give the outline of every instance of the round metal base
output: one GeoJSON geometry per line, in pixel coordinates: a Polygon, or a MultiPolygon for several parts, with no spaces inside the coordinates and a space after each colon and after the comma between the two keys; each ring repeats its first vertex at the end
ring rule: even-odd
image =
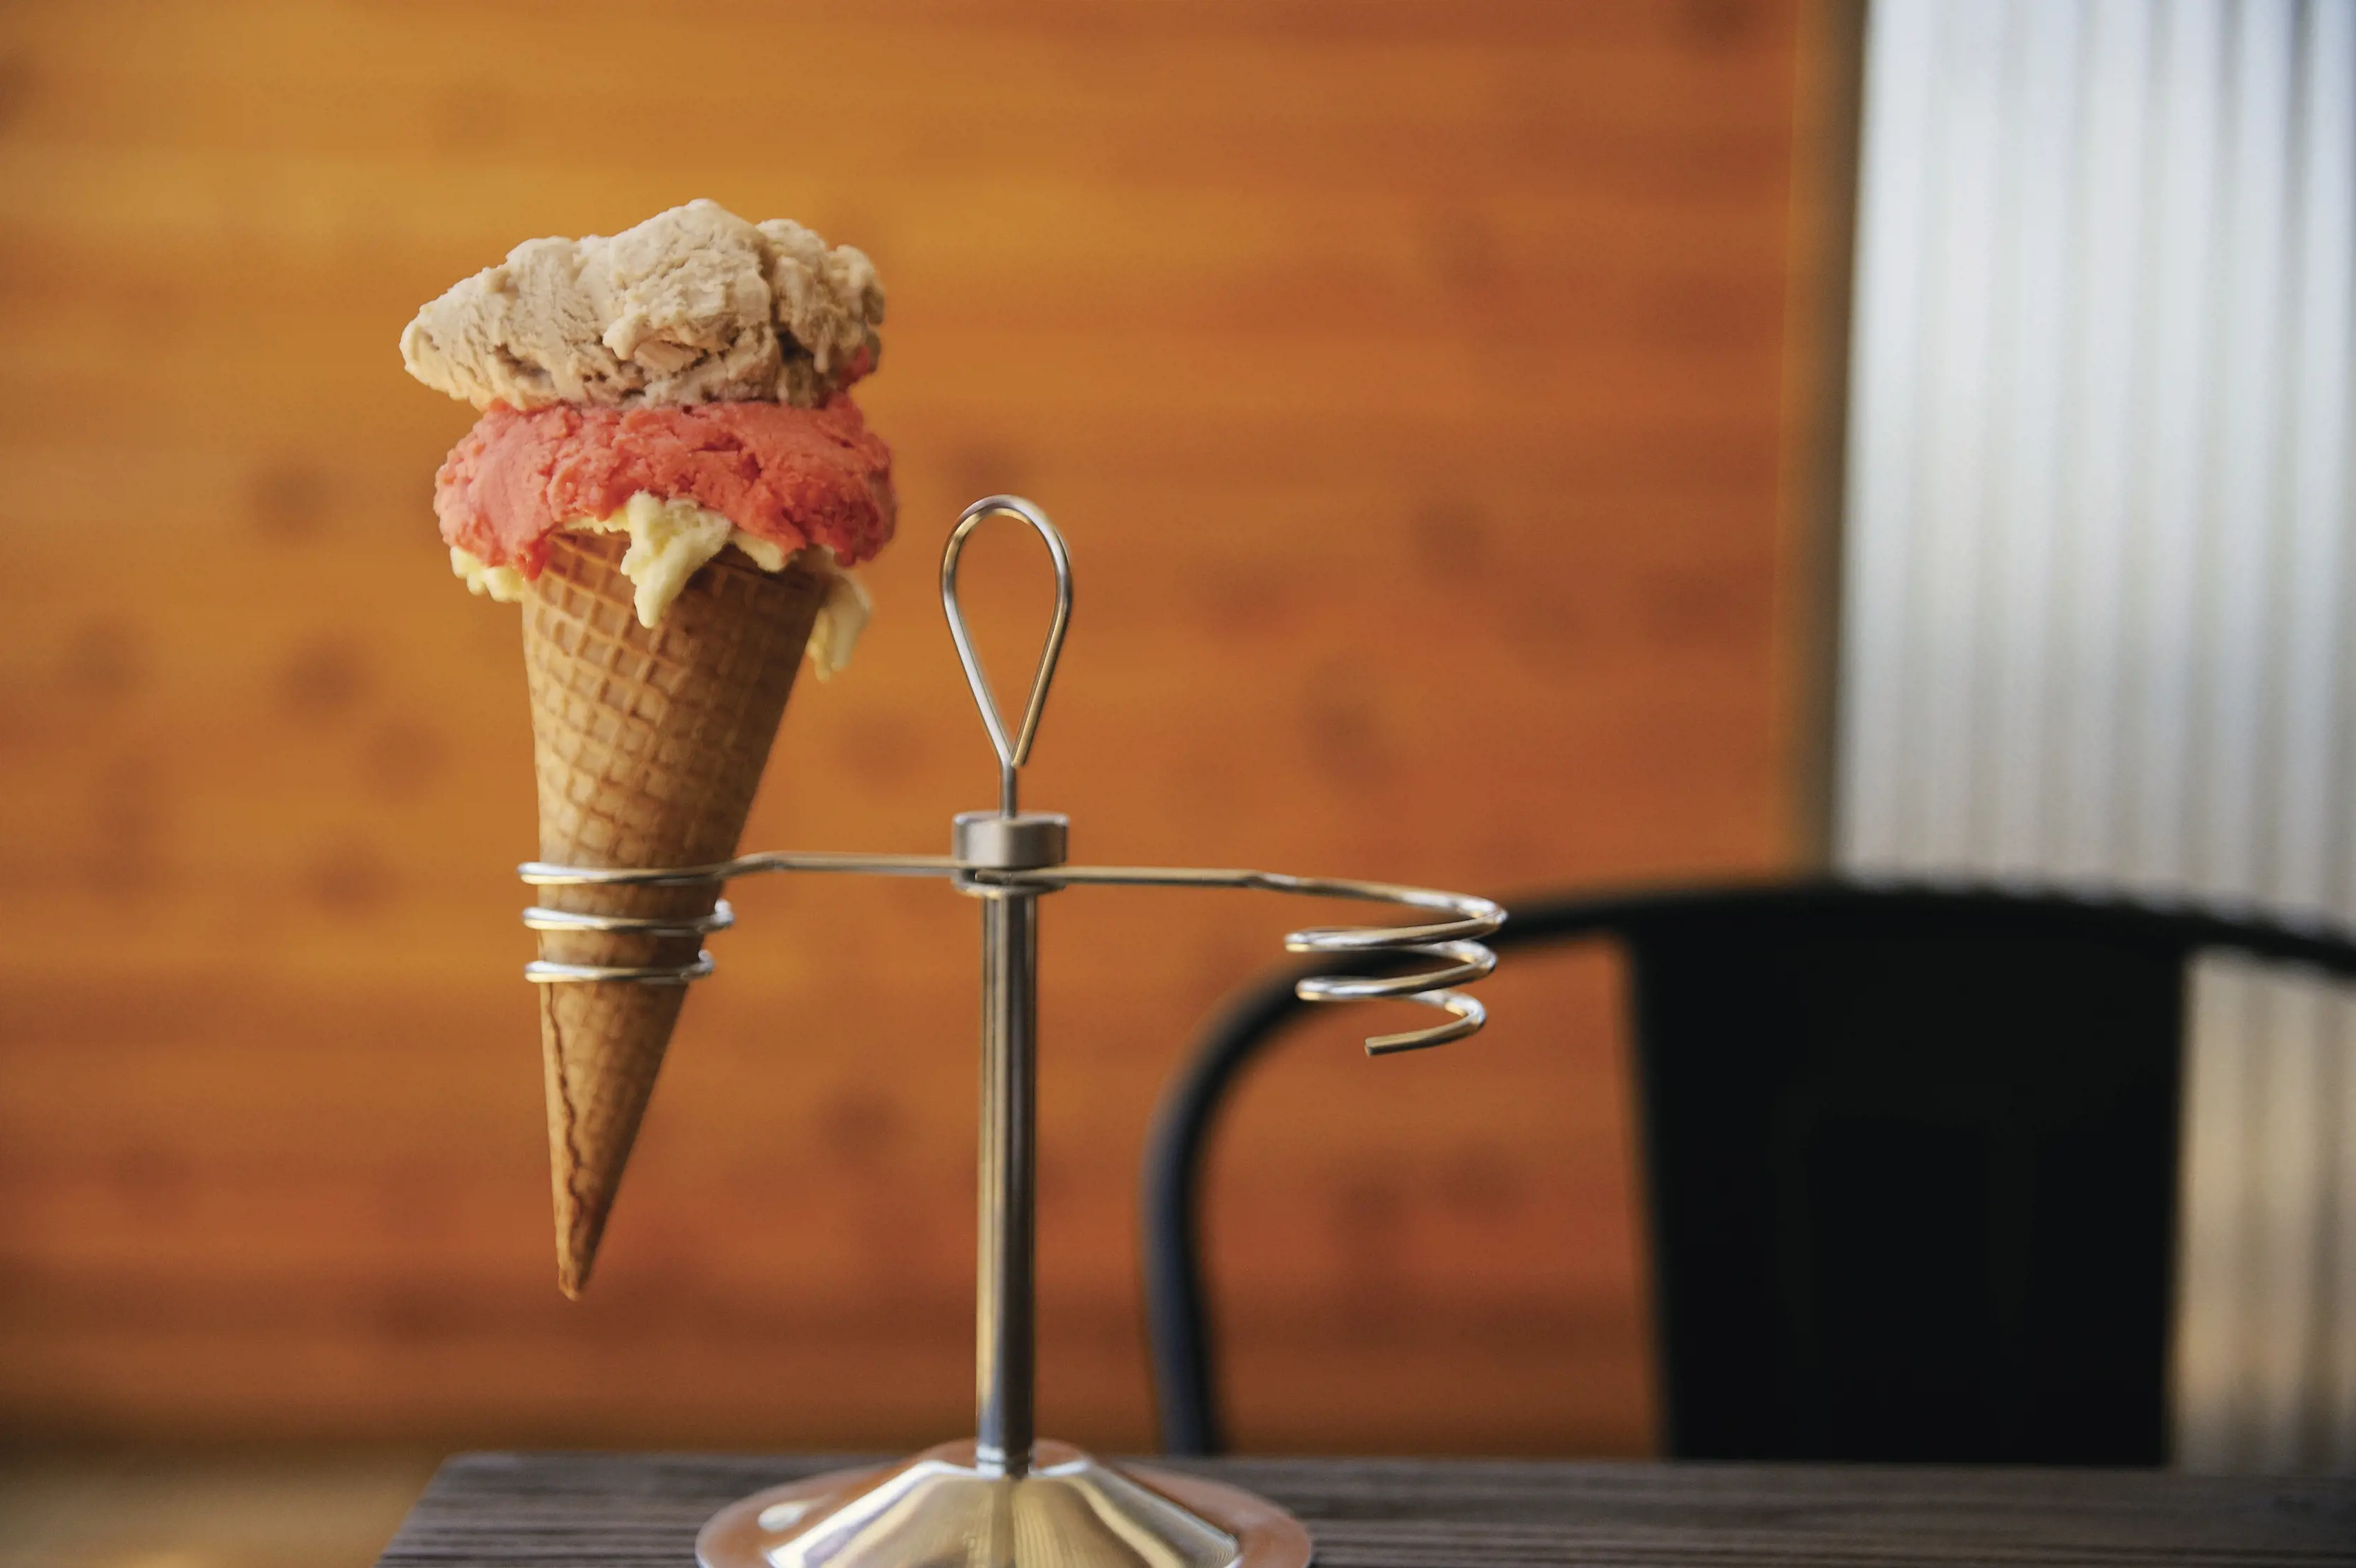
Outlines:
{"type": "Polygon", "coordinates": [[[1277,1506],[1238,1488],[1160,1470],[1115,1468],[1063,1444],[1040,1442],[1031,1472],[1019,1479],[986,1475],[976,1467],[969,1440],[937,1446],[888,1469],[830,1473],[783,1486],[738,1500],[710,1519],[697,1537],[697,1560],[702,1568],[1305,1568],[1312,1556],[1310,1537],[1299,1522],[1277,1506]]]}

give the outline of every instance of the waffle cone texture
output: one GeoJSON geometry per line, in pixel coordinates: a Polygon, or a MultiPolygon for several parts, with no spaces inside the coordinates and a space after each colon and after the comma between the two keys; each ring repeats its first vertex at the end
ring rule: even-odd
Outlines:
{"type": "MultiPolygon", "coordinates": [[[[610,533],[559,535],[523,605],[524,648],[533,729],[541,860],[581,867],[653,868],[707,864],[733,858],[827,588],[822,579],[794,563],[771,575],[729,549],[696,572],[653,630],[637,624],[631,581],[618,570],[626,539],[610,533]]],[[[569,1296],[584,1289],[688,986],[594,982],[539,986],[560,1285],[569,1296]]],[[[703,888],[541,888],[541,901],[551,908],[605,914],[693,919],[712,911],[718,889],[703,888]]],[[[543,932],[541,956],[551,961],[603,965],[688,964],[698,955],[696,940],[543,932]]]]}

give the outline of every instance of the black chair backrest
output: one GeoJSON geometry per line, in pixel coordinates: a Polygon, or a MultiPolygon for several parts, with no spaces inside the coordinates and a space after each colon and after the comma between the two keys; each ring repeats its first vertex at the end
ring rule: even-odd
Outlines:
{"type": "MultiPolygon", "coordinates": [[[[1517,902],[1493,945],[1503,951],[1609,935],[1626,949],[1642,1109],[1667,1447],[1677,1457],[2096,1464],[2162,1462],[2187,961],[2218,947],[2356,976],[2356,943],[2254,919],[2020,892],[1822,881],[1517,902]]],[[[1147,1153],[1142,1192],[1149,1328],[1165,1450],[1197,1455],[1223,1448],[1202,1274],[1198,1199],[1203,1156],[1220,1104],[1243,1069],[1303,1012],[1286,973],[1251,987],[1224,1011],[1164,1093],[1147,1153]]]]}

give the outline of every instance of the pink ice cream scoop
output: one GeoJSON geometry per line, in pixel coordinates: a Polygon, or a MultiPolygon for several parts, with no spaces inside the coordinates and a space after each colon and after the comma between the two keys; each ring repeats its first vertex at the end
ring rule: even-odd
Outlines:
{"type": "Polygon", "coordinates": [[[869,430],[851,396],[840,392],[822,407],[806,410],[772,402],[724,402],[621,410],[560,403],[524,412],[495,405],[454,449],[436,475],[435,507],[444,540],[491,566],[515,566],[527,580],[537,578],[545,563],[549,536],[570,523],[615,515],[637,492],[691,501],[789,552],[821,544],[845,567],[869,560],[892,538],[896,512],[888,447],[869,430]]]}

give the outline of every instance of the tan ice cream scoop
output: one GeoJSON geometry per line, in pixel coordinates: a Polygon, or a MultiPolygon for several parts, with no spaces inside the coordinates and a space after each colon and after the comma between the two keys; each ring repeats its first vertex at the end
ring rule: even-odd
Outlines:
{"type": "Polygon", "coordinates": [[[714,401],[772,401],[813,408],[874,368],[884,293],[866,255],[849,246],[829,249],[819,235],[787,219],[751,223],[708,200],[696,200],[609,237],[536,239],[517,246],[504,261],[460,283],[421,310],[401,339],[404,364],[420,381],[483,408],[500,402],[521,411],[563,402],[606,406],[684,406],[714,401]]]}

